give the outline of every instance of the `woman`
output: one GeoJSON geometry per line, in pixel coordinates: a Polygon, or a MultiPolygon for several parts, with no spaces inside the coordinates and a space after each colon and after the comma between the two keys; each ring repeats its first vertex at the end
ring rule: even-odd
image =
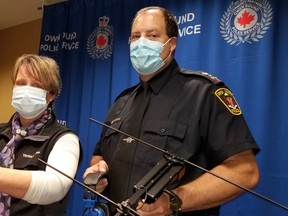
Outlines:
{"type": "Polygon", "coordinates": [[[75,133],[65,126],[58,123],[53,112],[55,98],[60,94],[60,79],[59,70],[56,62],[52,59],[47,57],[35,55],[24,55],[17,59],[12,76],[13,91],[12,104],[16,111],[7,124],[0,125],[0,215],[19,215],[23,216],[27,215],[31,216],[36,215],[51,215],[56,216],[65,215],[67,194],[73,182],[56,171],[46,166],[37,159],[40,158],[73,178],[75,176],[80,159],[81,151],[79,139],[75,133]]]}

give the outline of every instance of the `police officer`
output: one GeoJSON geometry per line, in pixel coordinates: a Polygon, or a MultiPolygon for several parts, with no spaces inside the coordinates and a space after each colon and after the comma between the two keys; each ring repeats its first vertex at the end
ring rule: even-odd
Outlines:
{"type": "MultiPolygon", "coordinates": [[[[130,57],[133,66],[140,76],[140,84],[124,91],[116,100],[109,111],[106,122],[113,127],[134,135],[158,147],[188,160],[225,178],[251,189],[257,185],[259,178],[258,167],[255,160],[255,155],[259,149],[245,122],[240,108],[228,87],[220,80],[213,76],[203,72],[195,72],[181,69],[174,58],[174,54],[177,44],[178,27],[173,14],[163,8],[157,7],[147,7],[137,12],[131,25],[130,50],[130,57]],[[136,121],[133,114],[142,112],[143,105],[137,106],[140,102],[146,88],[149,93],[148,103],[145,107],[143,116],[136,121]],[[136,132],[133,130],[139,127],[136,132]]],[[[109,198],[117,202],[121,202],[133,194],[133,186],[161,160],[163,154],[159,151],[142,144],[111,129],[103,128],[101,137],[96,146],[91,162],[91,166],[84,173],[83,177],[92,172],[108,173],[108,178],[103,178],[97,185],[96,190],[100,192],[107,191],[109,198]]],[[[137,211],[142,215],[166,215],[183,213],[181,215],[218,215],[220,206],[242,194],[243,190],[198,169],[191,166],[186,166],[179,177],[169,186],[170,192],[163,192],[154,203],[143,203],[139,201],[137,211]]]]}

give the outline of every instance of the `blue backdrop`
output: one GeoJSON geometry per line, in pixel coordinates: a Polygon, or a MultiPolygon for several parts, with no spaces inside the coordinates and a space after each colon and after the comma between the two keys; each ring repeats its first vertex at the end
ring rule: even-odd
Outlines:
{"type": "MultiPolygon", "coordinates": [[[[179,25],[179,41],[176,53],[176,59],[181,66],[195,70],[204,70],[220,78],[231,88],[241,107],[252,132],[262,151],[257,156],[261,174],[260,184],[255,191],[287,206],[288,178],[287,166],[288,116],[287,108],[288,104],[288,71],[288,0],[282,0],[193,0],[148,0],[144,1],[126,0],[71,0],[66,2],[44,7],[44,13],[40,49],[40,54],[51,56],[59,63],[63,87],[62,92],[56,103],[56,113],[60,121],[72,128],[79,134],[84,150],[84,159],[76,178],[82,182],[82,175],[89,163],[96,142],[100,133],[101,127],[90,121],[90,117],[103,121],[109,107],[119,93],[124,89],[138,82],[138,76],[130,64],[128,40],[132,18],[137,10],[145,6],[154,5],[164,6],[175,14],[179,25]]],[[[245,195],[225,205],[221,211],[223,215],[287,215],[288,211],[250,194],[245,195]]],[[[69,215],[82,215],[84,207],[82,199],[83,195],[83,189],[74,183],[70,198],[69,215]]]]}

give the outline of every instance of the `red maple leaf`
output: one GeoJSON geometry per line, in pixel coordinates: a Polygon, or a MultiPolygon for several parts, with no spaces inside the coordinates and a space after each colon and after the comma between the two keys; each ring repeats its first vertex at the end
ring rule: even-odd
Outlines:
{"type": "Polygon", "coordinates": [[[96,43],[100,48],[106,44],[106,39],[101,35],[97,38],[96,43]]]}
{"type": "Polygon", "coordinates": [[[256,15],[250,15],[250,12],[245,11],[244,14],[243,12],[240,18],[239,17],[237,22],[241,25],[243,25],[244,28],[246,28],[246,25],[252,23],[250,22],[254,20],[254,16],[256,15]]]}

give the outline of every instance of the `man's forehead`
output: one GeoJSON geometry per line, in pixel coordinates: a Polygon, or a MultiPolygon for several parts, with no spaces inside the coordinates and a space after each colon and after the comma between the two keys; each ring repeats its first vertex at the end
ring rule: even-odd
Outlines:
{"type": "Polygon", "coordinates": [[[147,31],[158,30],[165,29],[165,21],[163,16],[161,13],[161,11],[153,9],[153,12],[151,12],[151,10],[143,12],[136,17],[133,23],[132,27],[132,31],[136,30],[136,32],[138,28],[141,28],[142,30],[146,27],[147,31]]]}
{"type": "Polygon", "coordinates": [[[147,16],[152,15],[154,17],[159,18],[157,17],[161,18],[160,17],[164,18],[162,11],[157,9],[148,9],[150,10],[146,10],[140,13],[136,16],[135,20],[143,16],[147,16]]]}

